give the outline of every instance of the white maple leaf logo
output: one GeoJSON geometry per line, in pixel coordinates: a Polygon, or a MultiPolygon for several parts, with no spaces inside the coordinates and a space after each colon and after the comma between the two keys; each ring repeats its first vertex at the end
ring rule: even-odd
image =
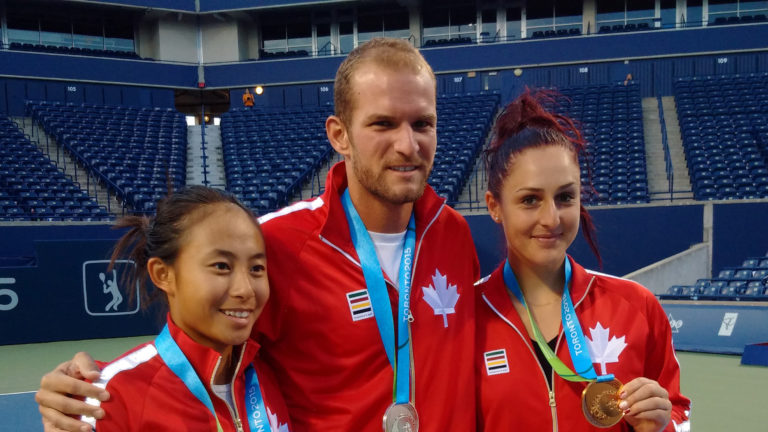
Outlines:
{"type": "Polygon", "coordinates": [[[280,424],[276,414],[271,412],[268,406],[267,408],[267,412],[270,428],[270,432],[290,432],[287,424],[280,424]]]}
{"type": "Polygon", "coordinates": [[[445,329],[448,325],[447,318],[447,314],[451,314],[455,313],[455,306],[460,295],[457,292],[457,286],[452,284],[448,284],[446,276],[442,275],[437,268],[435,273],[432,277],[433,284],[428,287],[423,287],[424,299],[433,309],[435,315],[442,315],[445,329]]]}
{"type": "Polygon", "coordinates": [[[606,363],[618,362],[618,357],[627,345],[625,342],[625,335],[617,339],[614,335],[609,341],[609,329],[605,328],[598,322],[595,328],[590,328],[591,339],[588,338],[588,348],[593,362],[600,364],[602,376],[606,374],[606,363]]]}

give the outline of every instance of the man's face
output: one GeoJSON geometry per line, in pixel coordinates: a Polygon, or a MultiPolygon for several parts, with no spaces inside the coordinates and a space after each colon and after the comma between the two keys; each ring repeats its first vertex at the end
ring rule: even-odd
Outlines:
{"type": "Polygon", "coordinates": [[[436,131],[436,96],[434,82],[427,72],[397,71],[371,64],[362,64],[351,79],[353,108],[346,125],[350,151],[346,159],[354,174],[349,178],[350,188],[357,188],[364,200],[376,200],[388,205],[399,205],[416,201],[422,194],[432,167],[437,144],[436,131]]]}

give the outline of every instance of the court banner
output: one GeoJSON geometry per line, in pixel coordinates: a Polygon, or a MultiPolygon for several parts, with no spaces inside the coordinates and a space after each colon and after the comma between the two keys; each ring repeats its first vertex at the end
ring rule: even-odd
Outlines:
{"type": "Polygon", "coordinates": [[[727,302],[713,301],[662,301],[662,305],[667,314],[672,330],[675,347],[677,350],[717,353],[742,354],[746,345],[768,341],[768,303],[731,301],[727,302]]]}
{"type": "Polygon", "coordinates": [[[128,286],[126,275],[136,265],[130,260],[119,260],[110,268],[109,254],[114,244],[113,240],[91,240],[41,241],[34,241],[36,264],[31,266],[0,268],[0,335],[0,345],[147,335],[158,333],[165,320],[163,313],[157,306],[146,309],[141,304],[136,285],[128,286]]]}

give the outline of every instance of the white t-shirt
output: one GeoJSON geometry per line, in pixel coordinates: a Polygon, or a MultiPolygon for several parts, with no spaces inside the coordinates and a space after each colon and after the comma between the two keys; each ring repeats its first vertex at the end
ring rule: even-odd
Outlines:
{"type": "Polygon", "coordinates": [[[406,231],[399,233],[378,233],[369,231],[369,234],[374,244],[378,259],[382,269],[389,277],[397,288],[399,284],[399,276],[400,266],[404,245],[406,231]]]}
{"type": "Polygon", "coordinates": [[[217,396],[225,400],[230,407],[231,408],[235,406],[233,401],[231,389],[231,384],[224,384],[222,385],[212,384],[211,388],[217,396]]]}

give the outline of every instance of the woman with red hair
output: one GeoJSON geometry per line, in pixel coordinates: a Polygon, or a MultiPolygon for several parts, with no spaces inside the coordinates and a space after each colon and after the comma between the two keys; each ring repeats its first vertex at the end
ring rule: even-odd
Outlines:
{"type": "Polygon", "coordinates": [[[586,270],[566,254],[581,225],[585,238],[599,259],[592,221],[580,200],[582,187],[579,157],[586,147],[578,129],[568,117],[548,112],[543,106],[555,96],[549,92],[525,93],[508,105],[496,123],[493,140],[485,155],[489,179],[486,201],[491,218],[503,228],[507,249],[507,260],[479,284],[477,308],[477,364],[480,431],[588,431],[606,427],[613,431],[688,431],[690,401],[679,393],[680,376],[667,317],[652,292],[635,282],[586,270]]]}

